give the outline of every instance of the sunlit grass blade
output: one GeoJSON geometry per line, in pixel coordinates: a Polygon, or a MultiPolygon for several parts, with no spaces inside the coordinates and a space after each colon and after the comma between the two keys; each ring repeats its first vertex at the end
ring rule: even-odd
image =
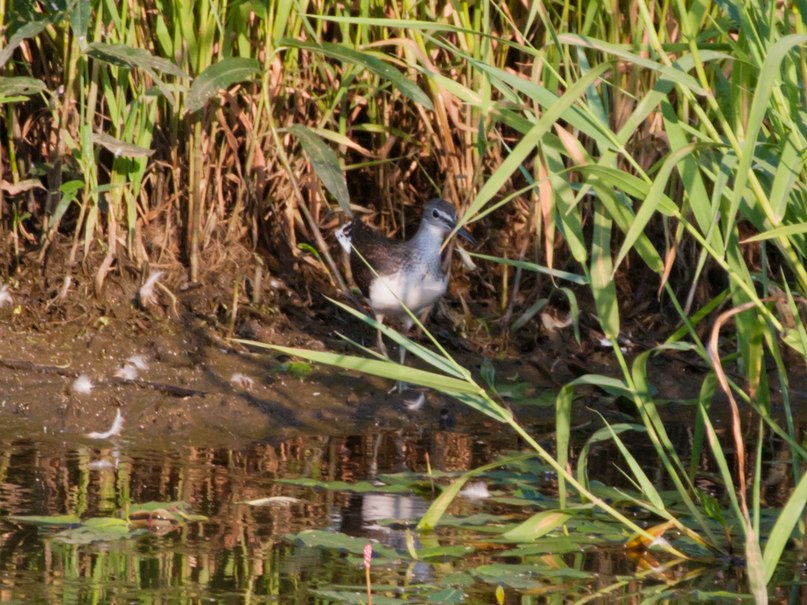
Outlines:
{"type": "Polygon", "coordinates": [[[327,352],[323,352],[282,346],[246,340],[234,339],[235,341],[246,345],[273,350],[288,355],[328,365],[381,377],[396,381],[406,382],[423,386],[451,394],[479,395],[485,392],[481,388],[467,381],[401,365],[393,362],[327,352]]]}
{"type": "Polygon", "coordinates": [[[531,262],[493,256],[472,252],[468,254],[474,258],[487,261],[504,264],[525,269],[550,276],[554,278],[561,279],[577,285],[586,285],[590,282],[586,276],[575,274],[569,272],[540,265],[531,262]]]}
{"type": "MultiPolygon", "coordinates": [[[[399,346],[405,347],[408,351],[440,371],[459,379],[470,379],[470,372],[446,354],[438,354],[408,338],[396,330],[351,307],[333,299],[328,299],[338,307],[379,331],[399,346]]],[[[433,336],[424,329],[427,335],[434,341],[433,336]]]]}
{"type": "Polygon", "coordinates": [[[509,464],[516,463],[536,456],[531,453],[504,458],[476,468],[455,479],[435,500],[421,518],[417,526],[418,531],[430,531],[436,528],[448,507],[456,498],[466,483],[471,479],[490,470],[509,464]]]}
{"type": "Polygon", "coordinates": [[[536,540],[556,529],[568,521],[573,516],[569,512],[549,510],[537,513],[526,520],[514,528],[505,532],[501,535],[501,539],[518,542],[524,542],[536,540]]]}
{"type": "Polygon", "coordinates": [[[774,526],[771,530],[765,545],[763,558],[764,566],[764,584],[768,584],[772,578],[783,553],[793,537],[793,530],[802,521],[807,501],[807,474],[802,474],[800,478],[777,517],[774,526]]]}

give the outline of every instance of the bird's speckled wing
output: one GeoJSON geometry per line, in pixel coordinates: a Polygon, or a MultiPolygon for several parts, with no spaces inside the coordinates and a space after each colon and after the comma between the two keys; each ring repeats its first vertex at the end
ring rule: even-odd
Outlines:
{"type": "Polygon", "coordinates": [[[389,273],[402,264],[404,259],[400,257],[404,242],[385,237],[366,225],[359,218],[354,218],[351,224],[351,242],[354,253],[357,250],[359,254],[351,253],[351,268],[355,282],[365,297],[369,296],[370,285],[375,276],[365,261],[372,263],[371,259],[375,260],[376,264],[374,268],[378,274],[389,273]]]}

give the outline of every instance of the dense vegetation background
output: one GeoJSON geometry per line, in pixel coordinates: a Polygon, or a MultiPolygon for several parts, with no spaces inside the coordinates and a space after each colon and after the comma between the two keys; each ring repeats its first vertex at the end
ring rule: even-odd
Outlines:
{"type": "MultiPolygon", "coordinates": [[[[367,208],[387,231],[405,231],[406,222],[430,196],[442,195],[461,207],[469,227],[482,242],[470,286],[490,321],[503,319],[504,331],[525,327],[551,296],[560,297],[576,315],[579,297],[589,302],[599,330],[615,344],[626,312],[665,310],[663,346],[683,348],[715,369],[703,386],[708,395],[718,381],[736,410],[735,395],[766,417],[772,398],[767,369],[772,366],[788,411],[788,366],[803,367],[807,349],[802,297],[807,289],[807,223],[805,6],[787,2],[742,3],[701,1],[533,2],[481,0],[477,2],[246,2],[88,1],[43,3],[2,1],[0,193],[0,274],[12,291],[27,279],[42,283],[40,303],[101,296],[112,274],[146,281],[160,269],[170,285],[216,279],[234,296],[259,295],[267,273],[299,274],[339,289],[345,285],[330,233],[351,209],[367,208]],[[721,355],[738,360],[743,384],[728,381],[721,370],[721,355]]],[[[738,492],[735,511],[747,529],[754,529],[745,500],[745,449],[735,414],[738,492]]],[[[643,391],[615,346],[629,389],[640,408],[649,393],[643,391]]],[[[800,460],[804,453],[791,423],[778,430],[800,460]]],[[[759,590],[773,570],[762,564],[750,583],[759,590]]]]}

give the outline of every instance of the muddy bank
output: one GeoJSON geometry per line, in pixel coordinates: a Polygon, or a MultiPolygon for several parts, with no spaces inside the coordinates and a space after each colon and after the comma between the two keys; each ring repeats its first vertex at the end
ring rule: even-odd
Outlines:
{"type": "MultiPolygon", "coordinates": [[[[413,414],[399,394],[390,392],[391,382],[320,367],[291,366],[286,358],[231,343],[227,335],[288,346],[361,354],[339,337],[339,333],[374,347],[374,331],[325,300],[336,293],[304,270],[306,263],[298,260],[271,278],[257,280],[244,250],[240,271],[233,270],[236,254],[218,264],[211,262],[202,284],[183,283],[181,266],[165,272],[151,304],[138,304],[138,289],[147,277],[117,277],[108,281],[103,298],[93,297],[91,281],[75,283],[64,299],[36,273],[35,266],[22,267],[13,286],[7,289],[10,300],[0,306],[0,425],[23,436],[38,434],[75,437],[108,430],[119,408],[125,421],[125,438],[137,442],[178,442],[230,446],[263,439],[270,440],[301,433],[323,435],[355,433],[368,426],[434,425],[443,422],[480,424],[488,419],[432,391],[423,409],[413,414]],[[93,386],[89,392],[78,392],[72,385],[84,374],[93,386]],[[146,365],[128,376],[124,369],[138,355],[146,365]],[[261,282],[260,297],[248,290],[261,282]]],[[[597,333],[583,322],[584,338],[579,346],[568,333],[541,334],[537,328],[517,342],[509,342],[463,320],[462,295],[454,292],[434,312],[429,327],[455,358],[478,375],[485,356],[491,359],[497,384],[505,391],[512,388],[534,398],[546,395],[547,403],[517,408],[518,419],[551,423],[555,415],[550,398],[557,388],[580,375],[594,373],[619,376],[608,348],[597,348],[597,333]]],[[[671,352],[648,363],[653,384],[665,398],[674,401],[694,398],[708,368],[699,358],[671,352]]],[[[596,404],[605,414],[620,414],[630,409],[600,392],[578,402],[582,409],[596,404]]],[[[804,372],[794,372],[791,388],[803,393],[804,372]]],[[[649,342],[635,347],[638,352],[654,345],[649,342]]],[[[475,309],[471,316],[483,317],[485,312],[475,309]]]]}
{"type": "MultiPolygon", "coordinates": [[[[178,316],[169,313],[160,318],[122,303],[104,313],[90,313],[80,320],[52,321],[36,327],[10,315],[15,311],[9,305],[1,310],[5,316],[0,323],[0,425],[21,437],[41,434],[72,439],[109,429],[119,408],[124,416],[124,439],[135,442],[185,442],[232,447],[256,440],[274,440],[298,433],[328,435],[359,432],[366,426],[405,425],[414,421],[424,426],[443,422],[449,413],[453,422],[484,421],[478,414],[464,414],[460,404],[431,392],[423,409],[414,415],[407,408],[406,398],[390,391],[390,381],[340,372],[326,367],[289,364],[287,358],[234,344],[226,338],[226,326],[212,325],[210,319],[191,313],[185,301],[178,316]],[[92,388],[85,393],[76,380],[85,376],[92,388]]],[[[250,320],[239,327],[236,336],[306,348],[354,351],[333,332],[351,327],[357,340],[374,340],[365,326],[332,315],[326,323],[312,313],[307,332],[294,327],[294,315],[278,315],[271,321],[250,320]]],[[[478,364],[482,357],[465,351],[468,364],[478,364]]]]}

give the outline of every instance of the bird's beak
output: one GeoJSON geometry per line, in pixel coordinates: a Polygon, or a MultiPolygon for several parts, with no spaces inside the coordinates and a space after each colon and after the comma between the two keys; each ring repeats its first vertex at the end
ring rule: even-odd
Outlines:
{"type": "Polygon", "coordinates": [[[468,242],[472,246],[477,246],[477,241],[464,227],[460,227],[457,231],[457,234],[463,239],[468,242]]]}

